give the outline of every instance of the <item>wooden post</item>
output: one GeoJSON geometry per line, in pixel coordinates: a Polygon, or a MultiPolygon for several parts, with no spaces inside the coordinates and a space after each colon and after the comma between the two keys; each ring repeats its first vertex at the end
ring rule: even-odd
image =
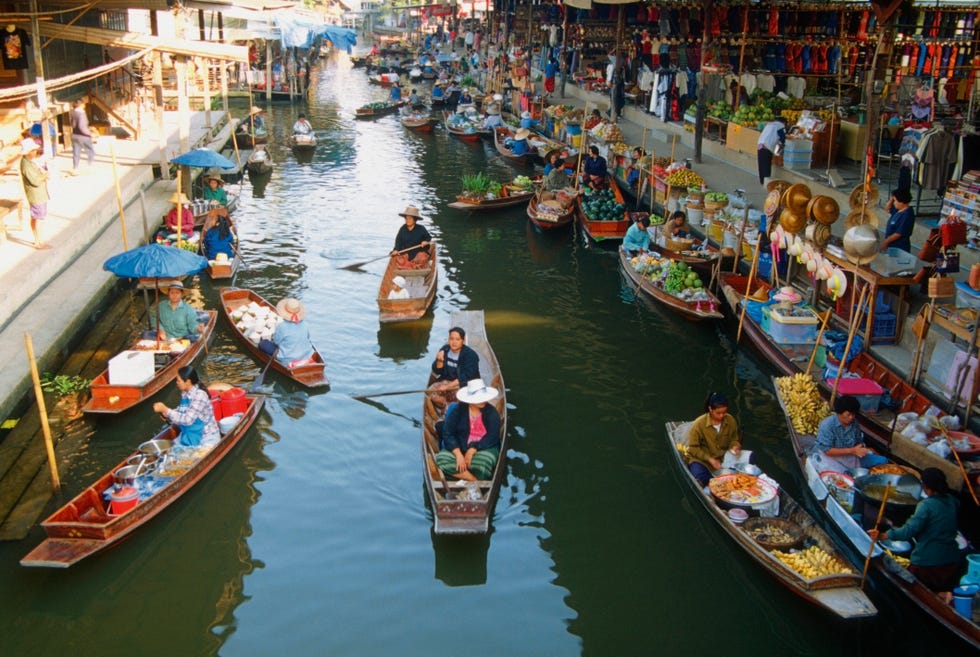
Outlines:
{"type": "Polygon", "coordinates": [[[242,176],[242,163],[239,148],[237,143],[236,134],[237,130],[230,112],[227,114],[232,133],[232,142],[239,170],[239,176],[242,176]]]}
{"type": "Polygon", "coordinates": [[[178,171],[177,180],[177,202],[176,206],[177,214],[177,247],[182,248],[182,212],[183,208],[182,203],[182,175],[178,171]]]}
{"type": "Polygon", "coordinates": [[[139,194],[141,210],[141,216],[144,242],[148,244],[150,240],[148,227],[145,194],[145,190],[141,189],[139,194]]]}
{"type": "Polygon", "coordinates": [[[123,245],[124,250],[128,250],[127,228],[126,226],[123,201],[122,201],[116,156],[114,145],[116,140],[115,136],[109,137],[113,174],[115,195],[121,224],[123,245]]]}
{"type": "Polygon", "coordinates": [[[807,376],[810,376],[813,364],[824,333],[831,315],[831,310],[828,309],[823,315],[822,323],[815,342],[814,347],[805,372],[807,376]]]}
{"type": "Polygon", "coordinates": [[[31,337],[26,331],[24,337],[34,390],[37,401],[38,409],[52,480],[53,489],[55,494],[59,493],[61,488],[60,481],[47,413],[37,367],[31,337]]]}

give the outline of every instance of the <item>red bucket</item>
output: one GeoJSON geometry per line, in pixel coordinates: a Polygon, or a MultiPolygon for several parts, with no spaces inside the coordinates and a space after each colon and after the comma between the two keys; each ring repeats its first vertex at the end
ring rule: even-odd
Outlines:
{"type": "Polygon", "coordinates": [[[221,411],[222,417],[228,417],[237,413],[246,413],[248,405],[245,395],[245,390],[237,387],[233,387],[221,393],[221,411]]]}
{"type": "Polygon", "coordinates": [[[133,509],[138,503],[138,496],[136,488],[125,486],[111,492],[110,500],[110,515],[121,515],[133,509]]]}
{"type": "Polygon", "coordinates": [[[222,406],[222,401],[220,396],[221,395],[213,391],[210,396],[214,416],[216,421],[223,419],[222,406]]]}

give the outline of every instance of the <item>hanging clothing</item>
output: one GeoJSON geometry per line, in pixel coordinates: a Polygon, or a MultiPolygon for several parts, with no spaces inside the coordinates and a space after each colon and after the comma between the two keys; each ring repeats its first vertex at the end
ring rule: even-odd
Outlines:
{"type": "Polygon", "coordinates": [[[32,45],[30,38],[25,30],[21,28],[15,28],[12,32],[8,29],[2,32],[2,51],[0,51],[2,58],[4,68],[8,70],[24,69],[28,68],[27,48],[32,45]]]}
{"type": "Polygon", "coordinates": [[[920,175],[920,185],[925,189],[940,190],[944,189],[949,179],[950,167],[955,163],[957,152],[954,136],[941,128],[935,128],[925,134],[919,148],[919,160],[921,164],[920,175]]]}

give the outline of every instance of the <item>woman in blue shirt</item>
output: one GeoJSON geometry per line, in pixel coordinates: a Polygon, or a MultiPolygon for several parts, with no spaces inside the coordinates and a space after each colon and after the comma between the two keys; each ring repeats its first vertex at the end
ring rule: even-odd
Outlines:
{"type": "Polygon", "coordinates": [[[585,181],[591,186],[596,187],[600,187],[604,184],[608,172],[606,159],[600,156],[598,148],[594,145],[589,147],[589,155],[584,162],[584,171],[585,181]]]}
{"type": "Polygon", "coordinates": [[[527,140],[530,135],[529,130],[521,128],[514,136],[514,140],[511,146],[511,151],[514,156],[519,156],[526,155],[530,150],[527,140]]]}
{"type": "Polygon", "coordinates": [[[635,252],[644,252],[649,249],[650,237],[647,229],[650,224],[650,218],[645,216],[639,219],[630,226],[624,237],[622,247],[629,257],[635,252]]]}
{"type": "Polygon", "coordinates": [[[442,434],[444,447],[436,456],[437,465],[447,474],[469,481],[486,481],[491,479],[495,465],[499,457],[501,421],[499,413],[493,405],[488,403],[497,398],[498,392],[495,388],[485,385],[481,378],[471,380],[457,394],[458,403],[452,406],[445,419],[442,434]]]}
{"type": "Polygon", "coordinates": [[[915,224],[915,212],[910,205],[911,199],[911,191],[901,188],[894,191],[885,208],[889,212],[890,216],[886,225],[885,236],[880,245],[880,250],[884,251],[891,246],[907,252],[911,252],[910,238],[915,224]]]}
{"type": "Polygon", "coordinates": [[[314,352],[307,325],[303,321],[305,317],[305,309],[302,303],[294,298],[287,298],[282,300],[277,304],[276,309],[282,320],[277,326],[272,339],[279,349],[275,356],[279,362],[288,367],[301,363],[313,356],[314,352]]]}

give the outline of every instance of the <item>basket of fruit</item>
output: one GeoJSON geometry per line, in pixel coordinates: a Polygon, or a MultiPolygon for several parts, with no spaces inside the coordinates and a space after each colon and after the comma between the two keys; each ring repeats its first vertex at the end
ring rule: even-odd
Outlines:
{"type": "Polygon", "coordinates": [[[750,535],[758,544],[767,549],[778,549],[783,550],[795,547],[801,543],[804,537],[803,531],[799,525],[783,518],[773,517],[753,517],[745,521],[742,526],[743,531],[750,535]]]}
{"type": "Polygon", "coordinates": [[[728,205],[728,198],[726,194],[718,192],[708,192],[705,196],[705,200],[704,205],[706,210],[713,211],[717,211],[722,209],[728,205]]]}

